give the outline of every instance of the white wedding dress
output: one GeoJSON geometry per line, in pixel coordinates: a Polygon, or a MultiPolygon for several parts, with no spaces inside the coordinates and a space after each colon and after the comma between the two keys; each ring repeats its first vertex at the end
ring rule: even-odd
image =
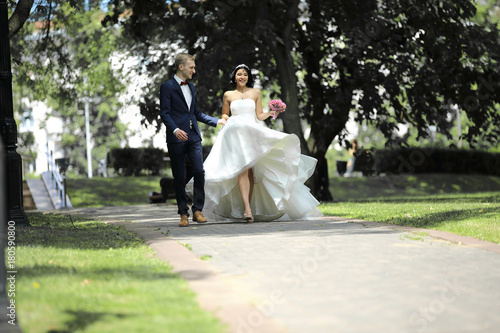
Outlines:
{"type": "Polygon", "coordinates": [[[205,204],[204,213],[208,216],[214,214],[217,221],[243,219],[244,207],[237,180],[239,174],[246,169],[253,168],[254,180],[253,194],[251,200],[251,208],[255,221],[269,221],[279,219],[299,219],[322,216],[317,206],[319,202],[314,198],[304,183],[314,172],[317,160],[311,157],[301,154],[299,138],[294,134],[288,134],[267,128],[263,123],[256,118],[254,99],[242,99],[233,101],[230,106],[231,115],[226,124],[219,132],[210,153],[204,162],[205,174],[205,204]]]}

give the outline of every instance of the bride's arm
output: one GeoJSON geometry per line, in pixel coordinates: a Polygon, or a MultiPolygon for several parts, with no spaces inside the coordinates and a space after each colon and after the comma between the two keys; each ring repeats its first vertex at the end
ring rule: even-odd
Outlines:
{"type": "Polygon", "coordinates": [[[228,95],[229,95],[229,92],[225,92],[223,96],[223,102],[222,115],[222,119],[223,119],[227,120],[229,117],[230,103],[228,95]]]}
{"type": "Polygon", "coordinates": [[[257,91],[256,107],[256,115],[257,119],[262,121],[266,119],[274,114],[274,111],[270,111],[266,113],[263,112],[262,103],[261,91],[258,89],[256,89],[257,91]]]}

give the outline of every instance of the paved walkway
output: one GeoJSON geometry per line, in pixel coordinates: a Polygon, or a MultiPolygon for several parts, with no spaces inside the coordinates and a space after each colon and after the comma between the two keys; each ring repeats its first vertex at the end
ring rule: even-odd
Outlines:
{"type": "Polygon", "coordinates": [[[439,232],[418,235],[414,229],[393,227],[374,223],[338,218],[323,218],[307,221],[268,222],[247,224],[242,222],[193,224],[186,228],[179,228],[176,207],[161,205],[77,209],[68,210],[69,215],[79,213],[121,225],[141,235],[156,250],[159,257],[170,262],[176,272],[186,279],[198,296],[201,306],[216,313],[221,319],[229,324],[230,332],[312,332],[319,333],[356,332],[396,332],[500,332],[500,245],[439,232]]]}

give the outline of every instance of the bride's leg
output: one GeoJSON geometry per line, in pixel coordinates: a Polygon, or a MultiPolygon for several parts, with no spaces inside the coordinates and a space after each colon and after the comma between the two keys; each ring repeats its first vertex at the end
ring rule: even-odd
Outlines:
{"type": "Polygon", "coordinates": [[[253,169],[249,169],[248,176],[249,181],[250,185],[249,198],[249,204],[250,204],[253,193],[254,184],[253,169]]]}
{"type": "Polygon", "coordinates": [[[238,176],[238,183],[240,191],[244,205],[244,213],[247,214],[251,214],[250,202],[253,189],[253,173],[251,169],[245,171],[238,176]],[[250,182],[250,176],[252,176],[251,179],[252,179],[250,182]]]}

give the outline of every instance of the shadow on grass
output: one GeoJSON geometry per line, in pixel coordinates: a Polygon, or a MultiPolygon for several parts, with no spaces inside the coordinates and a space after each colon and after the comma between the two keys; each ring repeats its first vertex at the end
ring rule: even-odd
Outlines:
{"type": "Polygon", "coordinates": [[[143,265],[139,266],[121,266],[101,268],[87,269],[55,265],[36,265],[34,266],[22,266],[22,278],[27,278],[47,276],[60,276],[68,274],[76,276],[81,276],[82,279],[98,279],[101,277],[105,278],[116,275],[120,275],[120,277],[126,277],[148,281],[159,279],[165,279],[178,278],[178,274],[164,271],[156,271],[150,266],[143,265]]]}
{"type": "Polygon", "coordinates": [[[465,202],[476,203],[487,202],[489,203],[500,202],[500,192],[497,194],[486,195],[482,193],[475,197],[472,195],[468,196],[463,194],[452,195],[454,194],[447,195],[425,196],[417,196],[413,197],[409,196],[387,197],[374,198],[370,198],[355,200],[350,201],[362,203],[371,202],[398,203],[411,202],[417,203],[430,202],[438,202],[455,201],[458,203],[467,203],[465,202]]]}
{"type": "Polygon", "coordinates": [[[124,177],[104,178],[82,179],[72,179],[68,180],[68,193],[74,207],[105,206],[115,206],[128,205],[145,204],[149,203],[148,195],[150,191],[160,192],[161,190],[159,183],[161,176],[145,176],[143,177],[124,177]]]}
{"type": "Polygon", "coordinates": [[[468,219],[479,218],[479,217],[483,218],[487,215],[494,216],[500,216],[500,207],[486,207],[480,210],[459,209],[455,210],[450,210],[442,212],[427,214],[423,217],[404,218],[392,219],[388,221],[383,221],[383,222],[400,225],[422,228],[430,228],[439,226],[442,223],[450,221],[459,221],[468,219]]]}
{"type": "Polygon", "coordinates": [[[17,245],[35,247],[35,246],[97,250],[106,250],[110,248],[117,248],[136,247],[144,244],[143,239],[121,227],[109,225],[99,221],[82,219],[74,220],[69,215],[65,215],[41,213],[27,213],[31,225],[16,228],[17,245]]]}
{"type": "Polygon", "coordinates": [[[412,174],[410,175],[393,175],[369,177],[354,177],[350,178],[340,177],[335,177],[330,179],[330,190],[336,202],[348,201],[371,200],[375,200],[378,198],[387,198],[403,196],[408,197],[415,197],[428,195],[465,194],[469,194],[485,192],[495,192],[500,191],[500,177],[477,175],[447,174],[412,174]]]}
{"type": "Polygon", "coordinates": [[[143,240],[134,234],[121,230],[116,227],[105,228],[107,227],[91,229],[90,228],[82,229],[59,229],[47,227],[28,226],[17,228],[17,244],[20,246],[28,246],[32,247],[37,246],[50,247],[99,250],[114,248],[119,248],[134,247],[138,245],[145,244],[143,240]]]}
{"type": "Polygon", "coordinates": [[[121,319],[131,316],[132,315],[126,314],[115,313],[103,312],[98,312],[76,311],[71,311],[67,310],[66,313],[72,315],[74,319],[65,323],[67,329],[57,330],[50,330],[46,333],[70,333],[79,331],[83,331],[89,326],[96,322],[101,320],[105,317],[112,316],[121,319]]]}

